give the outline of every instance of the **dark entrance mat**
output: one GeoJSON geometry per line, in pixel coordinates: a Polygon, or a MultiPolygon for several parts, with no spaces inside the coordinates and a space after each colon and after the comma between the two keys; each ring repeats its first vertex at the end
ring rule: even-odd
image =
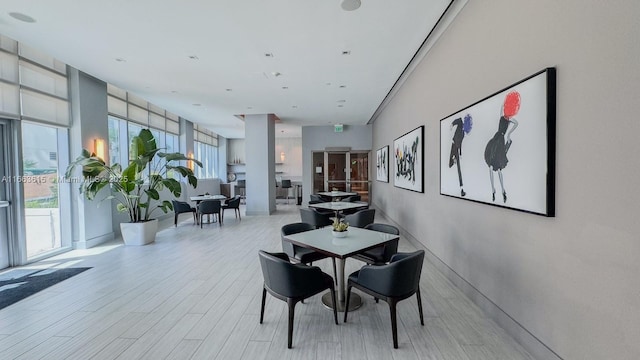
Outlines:
{"type": "Polygon", "coordinates": [[[0,310],[38,292],[91,268],[89,267],[81,267],[79,268],[47,269],[37,270],[32,270],[20,269],[10,270],[0,275],[0,310]]]}

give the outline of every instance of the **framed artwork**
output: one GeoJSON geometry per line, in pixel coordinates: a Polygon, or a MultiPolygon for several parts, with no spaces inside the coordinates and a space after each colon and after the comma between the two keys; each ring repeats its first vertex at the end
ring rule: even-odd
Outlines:
{"type": "Polygon", "coordinates": [[[424,126],[421,126],[394,140],[393,144],[394,158],[394,186],[418,192],[423,192],[423,169],[424,165],[423,142],[423,138],[424,126]]]}
{"type": "Polygon", "coordinates": [[[555,216],[555,123],[556,73],[555,68],[547,68],[491,95],[445,118],[440,121],[440,194],[550,217],[555,216]]]}
{"type": "Polygon", "coordinates": [[[383,182],[389,182],[389,147],[388,145],[381,148],[376,151],[376,180],[383,182]]]}

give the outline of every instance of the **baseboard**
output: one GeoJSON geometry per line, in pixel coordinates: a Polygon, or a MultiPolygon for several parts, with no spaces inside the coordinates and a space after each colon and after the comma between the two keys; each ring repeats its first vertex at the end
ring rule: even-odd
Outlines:
{"type": "Polygon", "coordinates": [[[417,248],[425,250],[425,258],[432,264],[486,314],[491,319],[499,325],[526,350],[537,359],[564,360],[508,314],[476,288],[457,273],[406,230],[392,219],[378,207],[373,203],[371,207],[376,209],[377,215],[380,215],[387,221],[400,229],[401,235],[405,238],[417,248]]]}
{"type": "Polygon", "coordinates": [[[110,241],[114,239],[114,234],[115,233],[111,232],[106,234],[86,240],[74,242],[72,247],[75,249],[88,249],[96,246],[103,243],[110,241]]]}

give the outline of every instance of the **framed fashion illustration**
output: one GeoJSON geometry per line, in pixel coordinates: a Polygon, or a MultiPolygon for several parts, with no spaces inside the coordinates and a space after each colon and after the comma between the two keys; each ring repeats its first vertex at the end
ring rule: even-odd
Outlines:
{"type": "Polygon", "coordinates": [[[392,167],[394,174],[394,186],[418,192],[424,192],[423,185],[423,170],[424,166],[423,139],[424,126],[421,126],[409,132],[394,140],[393,145],[393,149],[394,163],[392,167]]]}
{"type": "Polygon", "coordinates": [[[440,194],[550,217],[555,216],[555,68],[547,68],[507,87],[445,118],[440,121],[440,194]]]}
{"type": "Polygon", "coordinates": [[[388,145],[381,148],[376,151],[376,180],[383,182],[389,182],[389,147],[388,145]]]}

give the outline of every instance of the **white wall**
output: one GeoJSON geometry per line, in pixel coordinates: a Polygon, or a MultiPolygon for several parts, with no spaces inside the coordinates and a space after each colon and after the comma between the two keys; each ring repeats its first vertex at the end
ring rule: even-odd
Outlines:
{"type": "Polygon", "coordinates": [[[639,26],[640,2],[628,0],[614,2],[565,0],[519,1],[496,0],[469,2],[374,124],[374,148],[392,144],[394,138],[419,125],[425,125],[425,194],[419,194],[393,187],[393,183],[374,182],[373,203],[455,272],[555,353],[565,359],[635,359],[640,358],[640,243],[640,194],[638,190],[640,167],[635,157],[640,151],[640,121],[637,116],[640,112],[640,49],[639,26]],[[547,218],[439,195],[439,120],[549,65],[557,67],[557,119],[556,218],[547,218]]]}
{"type": "Polygon", "coordinates": [[[276,172],[282,172],[276,175],[286,179],[301,180],[302,174],[302,138],[275,138],[275,162],[283,164],[276,164],[276,172]],[[284,161],[281,160],[281,153],[284,153],[284,161]]]}

